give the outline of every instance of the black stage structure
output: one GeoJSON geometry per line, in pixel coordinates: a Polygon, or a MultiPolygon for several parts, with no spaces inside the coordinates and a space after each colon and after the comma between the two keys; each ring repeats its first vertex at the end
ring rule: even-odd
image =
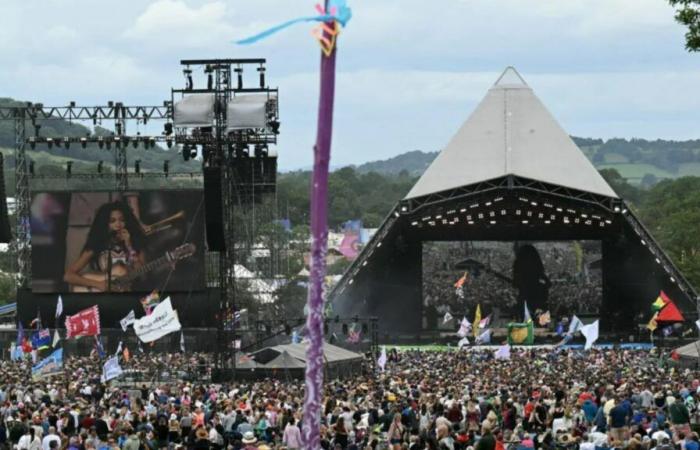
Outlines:
{"type": "MultiPolygon", "coordinates": [[[[72,101],[68,106],[52,107],[37,103],[28,103],[14,107],[0,107],[0,120],[13,121],[15,133],[14,164],[16,198],[14,235],[10,246],[15,255],[18,277],[18,315],[21,319],[36,316],[36,302],[49,299],[47,295],[34,296],[29,287],[32,275],[31,260],[30,208],[31,198],[30,180],[36,178],[26,150],[41,147],[97,146],[113,153],[115,178],[114,191],[123,192],[129,189],[129,180],[143,175],[129,173],[127,155],[129,147],[152,148],[161,143],[180,152],[185,161],[200,155],[202,162],[202,172],[206,207],[207,243],[209,255],[218,256],[218,281],[212,285],[208,283],[206,294],[200,295],[190,308],[213,304],[218,335],[216,347],[218,369],[231,370],[235,361],[234,353],[238,337],[234,330],[234,314],[237,308],[235,289],[235,246],[236,228],[233,222],[233,210],[255,203],[265,195],[276,192],[277,152],[267,146],[276,144],[279,127],[278,89],[268,87],[266,79],[266,59],[212,59],[182,60],[185,89],[171,89],[170,99],[159,105],[130,105],[112,101],[100,106],[81,106],[72,101]],[[90,123],[97,125],[113,124],[113,131],[110,135],[64,136],[46,136],[41,134],[41,124],[52,120],[90,123]],[[150,135],[127,132],[128,123],[145,126],[152,120],[164,121],[163,133],[150,135]],[[255,88],[244,84],[244,70],[257,72],[255,88]],[[29,298],[37,301],[26,302],[22,298],[29,298]]],[[[64,312],[71,314],[88,305],[84,300],[72,303],[66,299],[64,312]]],[[[50,323],[56,295],[51,295],[51,301],[40,311],[46,323],[50,323]]],[[[68,178],[102,178],[103,174],[71,175],[68,164],[68,178]]],[[[166,166],[160,176],[169,177],[178,174],[168,174],[166,166]]],[[[116,294],[96,294],[112,298],[116,294]]]]}
{"type": "Polygon", "coordinates": [[[636,329],[642,315],[648,320],[651,303],[663,289],[689,318],[697,316],[697,294],[624,201],[620,199],[550,114],[514,68],[508,68],[489,91],[485,98],[406,196],[388,215],[374,236],[329,295],[335,312],[343,316],[356,314],[378,316],[382,336],[417,336],[423,327],[422,268],[422,244],[428,241],[544,241],[599,240],[602,248],[602,303],[600,307],[601,332],[636,329]]]}

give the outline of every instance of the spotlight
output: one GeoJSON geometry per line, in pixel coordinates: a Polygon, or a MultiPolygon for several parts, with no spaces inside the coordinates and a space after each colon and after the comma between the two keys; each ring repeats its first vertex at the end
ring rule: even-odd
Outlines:
{"type": "Polygon", "coordinates": [[[140,168],[141,160],[137,159],[136,161],[135,159],[135,172],[136,174],[140,174],[141,169],[140,168]]]}
{"type": "Polygon", "coordinates": [[[85,149],[87,145],[87,138],[85,137],[81,137],[80,139],[80,143],[82,148],[85,149]]]}
{"type": "Polygon", "coordinates": [[[32,176],[35,174],[35,162],[30,160],[29,163],[29,171],[32,176]]]}
{"type": "Polygon", "coordinates": [[[156,142],[155,138],[154,137],[150,137],[152,138],[149,138],[149,142],[150,146],[151,149],[155,148],[156,142]]]}
{"type": "Polygon", "coordinates": [[[189,161],[191,153],[189,144],[185,144],[182,148],[182,155],[183,159],[185,162],[189,161]]]}
{"type": "Polygon", "coordinates": [[[166,144],[168,149],[172,148],[173,144],[173,140],[169,138],[167,139],[166,140],[166,144]]]}
{"type": "Polygon", "coordinates": [[[102,174],[103,172],[103,162],[104,161],[100,160],[97,165],[97,172],[98,174],[102,174]]]}
{"type": "Polygon", "coordinates": [[[66,137],[63,140],[63,144],[65,148],[66,149],[70,149],[70,147],[71,143],[70,138],[66,137]]]}
{"type": "Polygon", "coordinates": [[[173,132],[173,123],[168,122],[164,124],[164,132],[166,136],[170,136],[173,132]]]}
{"type": "Polygon", "coordinates": [[[192,90],[193,88],[192,70],[191,70],[188,65],[183,71],[183,75],[185,76],[186,82],[186,90],[192,90]]]}
{"type": "Polygon", "coordinates": [[[139,138],[137,137],[133,139],[132,144],[132,146],[135,150],[138,146],[138,144],[139,138]]]}
{"type": "Polygon", "coordinates": [[[31,149],[35,149],[36,145],[36,138],[32,136],[32,137],[29,138],[29,144],[31,149]]]}
{"type": "Polygon", "coordinates": [[[279,134],[280,122],[277,120],[273,120],[268,123],[268,124],[273,134],[277,135],[279,134]]]}
{"type": "Polygon", "coordinates": [[[163,162],[163,171],[166,177],[168,176],[169,172],[169,160],[168,162],[167,160],[163,162]]]}
{"type": "Polygon", "coordinates": [[[68,161],[67,163],[66,161],[66,174],[69,178],[71,176],[72,172],[72,167],[73,163],[72,161],[68,161]]]}
{"type": "Polygon", "coordinates": [[[213,88],[213,76],[211,72],[209,72],[207,76],[207,88],[208,90],[212,90],[213,88]]]}
{"type": "Polygon", "coordinates": [[[242,75],[243,69],[239,67],[233,70],[237,73],[237,89],[242,89],[243,87],[243,80],[242,75]]]}
{"type": "Polygon", "coordinates": [[[98,145],[99,148],[102,149],[104,148],[104,138],[102,137],[98,137],[97,141],[98,145]]]}
{"type": "Polygon", "coordinates": [[[106,147],[108,150],[111,149],[112,141],[110,139],[106,139],[108,140],[105,140],[106,147]]]}
{"type": "Polygon", "coordinates": [[[53,139],[51,138],[47,138],[46,141],[48,147],[50,150],[53,146],[53,139]]]}
{"type": "Polygon", "coordinates": [[[192,145],[191,148],[190,159],[192,159],[196,158],[198,151],[197,145],[192,145]]]}
{"type": "Polygon", "coordinates": [[[260,88],[263,89],[265,88],[265,70],[266,70],[264,66],[262,66],[257,69],[258,73],[259,71],[259,76],[260,88]]]}
{"type": "Polygon", "coordinates": [[[60,148],[61,146],[61,142],[63,142],[59,139],[57,139],[53,141],[57,148],[60,148]]]}

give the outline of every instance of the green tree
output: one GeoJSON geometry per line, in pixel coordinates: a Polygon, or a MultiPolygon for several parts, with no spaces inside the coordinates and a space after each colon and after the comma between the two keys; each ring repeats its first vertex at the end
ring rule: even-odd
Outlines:
{"type": "Polygon", "coordinates": [[[686,40],[685,48],[689,51],[700,51],[700,0],[669,0],[669,3],[676,8],[676,13],[675,17],[676,21],[688,28],[688,30],[685,36],[686,40]]]}

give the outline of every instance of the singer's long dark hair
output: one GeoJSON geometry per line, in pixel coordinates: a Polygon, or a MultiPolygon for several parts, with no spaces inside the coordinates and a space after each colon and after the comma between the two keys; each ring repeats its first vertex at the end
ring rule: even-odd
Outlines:
{"type": "Polygon", "coordinates": [[[134,214],[130,207],[125,202],[117,200],[109,203],[104,204],[98,208],[90,228],[83,251],[93,251],[93,258],[98,256],[101,252],[109,248],[113,240],[113,236],[110,234],[109,225],[110,216],[112,211],[120,211],[123,216],[126,228],[130,236],[132,247],[135,251],[141,251],[145,248],[146,240],[145,234],[134,214]]]}

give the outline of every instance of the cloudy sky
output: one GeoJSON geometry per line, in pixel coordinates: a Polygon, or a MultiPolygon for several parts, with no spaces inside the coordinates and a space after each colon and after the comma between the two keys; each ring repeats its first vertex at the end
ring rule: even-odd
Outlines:
{"type": "MultiPolygon", "coordinates": [[[[350,0],[354,16],[341,38],[332,165],[337,166],[385,158],[414,149],[432,151],[442,148],[505,67],[514,64],[569,133],[589,137],[633,137],[673,139],[700,138],[700,55],[684,51],[683,28],[674,22],[672,9],[665,0],[446,0],[438,3],[422,0],[350,0]]],[[[281,132],[278,148],[282,170],[311,166],[317,103],[319,47],[310,35],[310,25],[301,25],[251,47],[236,46],[231,42],[293,17],[313,14],[315,1],[299,0],[118,0],[3,0],[0,6],[0,96],[64,106],[70,101],[93,105],[112,100],[133,104],[159,104],[170,96],[170,88],[184,85],[178,60],[193,57],[267,57],[269,83],[280,88],[281,132]]]]}

